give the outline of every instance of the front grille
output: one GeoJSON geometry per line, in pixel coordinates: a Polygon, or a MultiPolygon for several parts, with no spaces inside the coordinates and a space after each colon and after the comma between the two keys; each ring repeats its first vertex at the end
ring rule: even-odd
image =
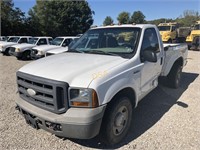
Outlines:
{"type": "Polygon", "coordinates": [[[19,94],[22,99],[36,106],[44,109],[58,114],[66,112],[66,111],[68,108],[67,95],[67,91],[69,86],[67,83],[53,80],[48,79],[35,76],[27,74],[21,72],[17,72],[17,81],[19,94]],[[30,89],[35,91],[35,93],[33,94],[29,94],[27,90],[30,89]]]}
{"type": "Polygon", "coordinates": [[[15,48],[14,47],[10,47],[9,51],[11,52],[15,52],[15,48]]]}

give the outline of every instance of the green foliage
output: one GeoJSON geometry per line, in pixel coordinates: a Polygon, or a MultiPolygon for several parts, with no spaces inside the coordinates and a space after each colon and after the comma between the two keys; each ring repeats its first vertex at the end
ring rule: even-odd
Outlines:
{"type": "Polygon", "coordinates": [[[134,13],[132,14],[130,22],[132,23],[141,24],[146,23],[145,17],[143,13],[140,11],[134,11],[136,12],[132,12],[134,13]]]}
{"type": "Polygon", "coordinates": [[[153,24],[159,25],[157,24],[161,23],[176,22],[178,23],[180,27],[191,27],[196,21],[200,20],[200,16],[199,13],[192,10],[185,10],[181,16],[175,19],[169,19],[163,18],[150,21],[148,21],[148,23],[153,24]]]}
{"type": "Polygon", "coordinates": [[[30,18],[30,22],[33,24],[37,23],[37,26],[41,32],[42,35],[60,36],[65,35],[75,35],[81,33],[83,33],[90,28],[90,27],[93,23],[92,13],[93,15],[93,13],[88,4],[86,1],[59,1],[55,0],[47,1],[43,1],[37,0],[35,6],[29,12],[30,18]]]}
{"type": "Polygon", "coordinates": [[[197,20],[200,20],[200,16],[199,13],[192,10],[186,10],[182,13],[184,14],[175,20],[175,21],[179,23],[181,25],[179,26],[189,27],[193,25],[197,20]]]}
{"type": "Polygon", "coordinates": [[[159,25],[157,24],[164,23],[175,22],[175,20],[171,19],[163,18],[159,18],[161,19],[156,19],[151,21],[147,21],[147,23],[152,24],[159,25]]]}
{"type": "Polygon", "coordinates": [[[122,24],[126,24],[130,23],[130,14],[127,12],[121,12],[118,16],[117,18],[118,22],[122,24]]]}
{"type": "Polygon", "coordinates": [[[104,21],[103,24],[104,25],[109,25],[113,24],[113,19],[109,16],[107,16],[104,21]]]}

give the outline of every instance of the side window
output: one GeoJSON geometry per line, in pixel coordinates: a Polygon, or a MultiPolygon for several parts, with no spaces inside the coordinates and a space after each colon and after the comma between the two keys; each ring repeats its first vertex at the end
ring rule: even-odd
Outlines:
{"type": "Polygon", "coordinates": [[[37,44],[38,45],[46,45],[47,44],[47,40],[44,38],[43,38],[39,40],[37,44]]]}
{"type": "Polygon", "coordinates": [[[144,33],[142,45],[141,50],[141,52],[147,50],[151,50],[157,52],[155,53],[160,52],[158,38],[156,32],[154,28],[149,28],[147,29],[146,29],[144,33]]]}
{"type": "Polygon", "coordinates": [[[172,26],[172,32],[176,30],[176,27],[174,26],[172,26]]]}
{"type": "Polygon", "coordinates": [[[17,43],[28,43],[28,42],[27,38],[21,38],[19,42],[17,43]]]}
{"type": "Polygon", "coordinates": [[[65,40],[62,45],[63,47],[67,46],[71,43],[72,39],[65,39],[65,40]]]}

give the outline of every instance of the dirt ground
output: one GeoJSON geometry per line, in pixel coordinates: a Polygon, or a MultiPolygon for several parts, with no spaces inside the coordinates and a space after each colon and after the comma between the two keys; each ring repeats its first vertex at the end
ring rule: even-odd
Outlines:
{"type": "Polygon", "coordinates": [[[188,58],[188,63],[183,70],[181,87],[178,89],[171,89],[164,86],[160,85],[140,102],[134,112],[132,125],[129,133],[122,143],[113,147],[107,147],[99,142],[98,137],[90,140],[85,140],[63,139],[49,133],[43,130],[36,130],[26,124],[24,119],[15,109],[15,100],[19,98],[18,94],[16,94],[17,89],[16,82],[16,71],[24,65],[31,61],[20,61],[11,56],[4,56],[0,54],[0,150],[11,149],[20,149],[18,150],[27,149],[70,149],[91,149],[95,148],[99,149],[108,148],[114,149],[117,148],[122,149],[153,150],[157,149],[164,150],[200,150],[200,69],[200,52],[193,51],[189,51],[188,58]]]}

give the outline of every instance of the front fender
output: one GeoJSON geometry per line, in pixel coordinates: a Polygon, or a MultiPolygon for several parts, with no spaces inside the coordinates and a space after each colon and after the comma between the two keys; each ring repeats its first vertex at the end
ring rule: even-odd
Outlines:
{"type": "Polygon", "coordinates": [[[137,67],[130,68],[126,70],[120,71],[117,72],[119,73],[113,72],[109,75],[108,74],[105,78],[99,79],[96,80],[98,81],[93,81],[93,83],[89,86],[97,91],[97,93],[99,100],[100,106],[102,103],[102,105],[110,102],[117,93],[126,88],[131,88],[134,92],[135,93],[133,98],[135,101],[136,105],[137,105],[139,94],[140,81],[141,73],[140,71],[142,66],[135,66],[137,67]],[[138,73],[135,73],[136,72],[138,73]],[[105,79],[106,78],[108,79],[105,79]]]}

